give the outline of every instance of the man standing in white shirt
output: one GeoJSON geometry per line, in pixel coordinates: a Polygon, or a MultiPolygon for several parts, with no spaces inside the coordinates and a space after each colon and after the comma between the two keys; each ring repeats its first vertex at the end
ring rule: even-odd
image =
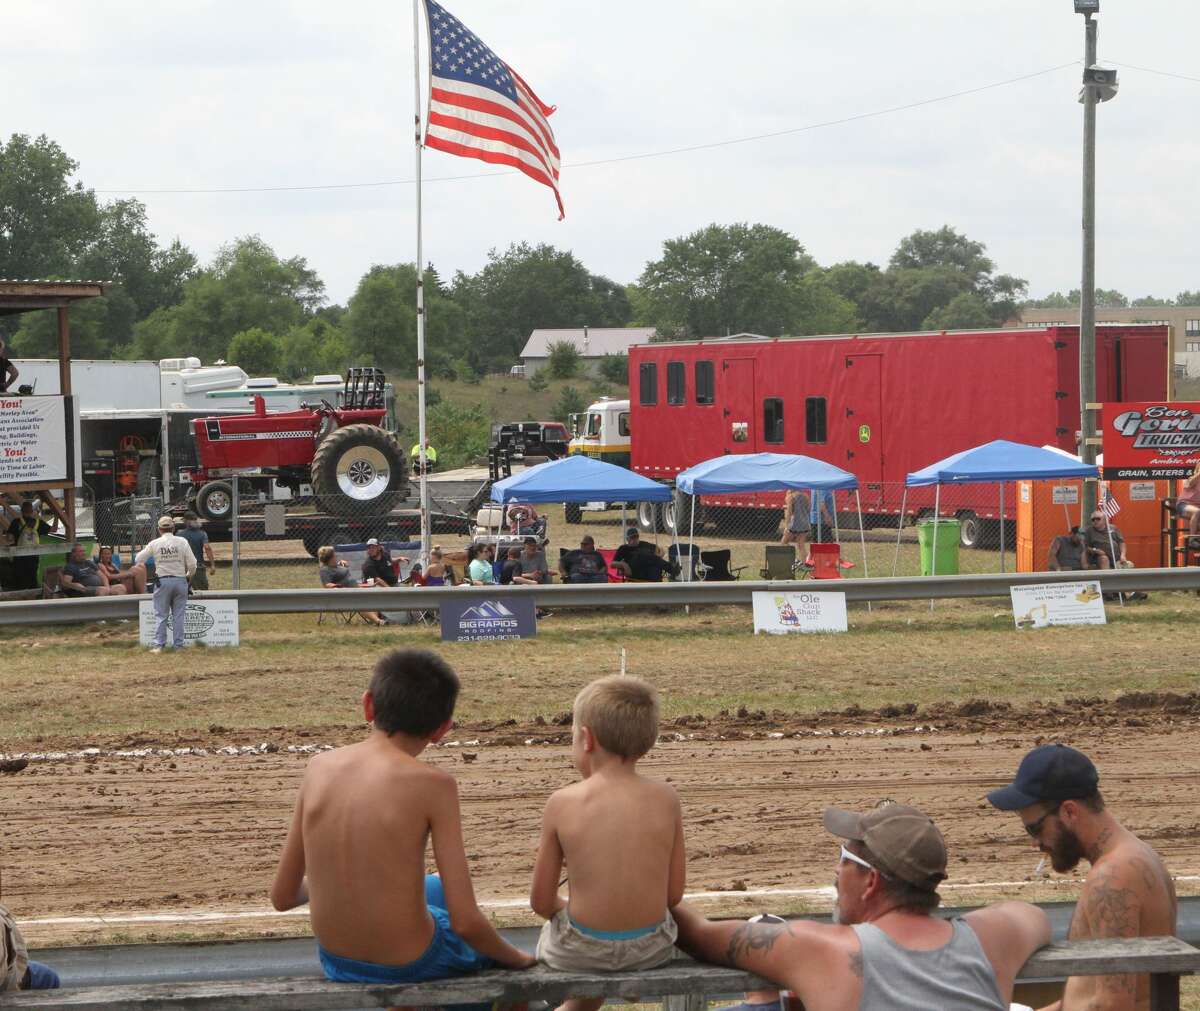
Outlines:
{"type": "Polygon", "coordinates": [[[184,646],[184,624],[189,582],[197,567],[196,558],[187,540],[174,533],[175,522],[171,516],[162,516],[158,522],[159,537],[147,544],[136,556],[135,562],[143,563],[153,558],[156,579],[153,597],[156,619],[155,643],[150,652],[159,654],[166,645],[167,622],[170,615],[173,628],[173,648],[178,649],[184,646]]]}

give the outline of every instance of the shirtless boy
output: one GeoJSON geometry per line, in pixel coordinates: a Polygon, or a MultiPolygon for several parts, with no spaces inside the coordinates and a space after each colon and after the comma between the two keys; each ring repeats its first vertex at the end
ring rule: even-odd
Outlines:
{"type": "MultiPolygon", "coordinates": [[[[571,757],[583,780],[554,793],[546,805],[530,900],[533,911],[546,919],[537,947],[538,958],[554,969],[570,971],[651,969],[675,957],[676,926],[667,909],[682,900],[685,882],[685,857],[681,810],[674,788],[639,776],[636,762],[650,750],[658,736],[659,702],[654,687],[633,677],[611,676],[592,682],[575,698],[571,757]],[[557,892],[564,863],[569,874],[569,901],[557,892]]],[[[561,1006],[568,1011],[593,1011],[604,1002],[598,999],[571,999],[561,1006]]]]}
{"type": "MultiPolygon", "coordinates": [[[[1000,810],[1017,812],[1036,849],[1049,856],[1054,871],[1068,873],[1084,858],[1091,865],[1076,905],[1068,937],[1078,939],[1175,935],[1177,903],[1171,876],[1156,851],[1122,826],[1106,808],[1098,787],[1099,777],[1094,764],[1081,752],[1061,744],[1037,746],[1022,759],[1013,783],[988,794],[988,800],[1000,810]]],[[[1139,1011],[1149,1008],[1149,976],[1118,975],[1068,978],[1062,1001],[1049,1006],[1048,1011],[1081,1008],[1103,1011],[1139,1011]]]]}
{"type": "Polygon", "coordinates": [[[452,775],[418,760],[421,752],[449,731],[460,682],[456,674],[436,653],[402,649],[382,656],[361,702],[371,729],[365,741],[318,755],[308,764],[271,893],[273,907],[282,911],[309,903],[321,963],[328,979],[347,982],[416,982],[476,971],[496,964],[515,969],[531,967],[536,960],[502,940],[475,902],[462,836],[457,786],[452,775]],[[424,874],[426,848],[430,836],[439,877],[424,874]]]}

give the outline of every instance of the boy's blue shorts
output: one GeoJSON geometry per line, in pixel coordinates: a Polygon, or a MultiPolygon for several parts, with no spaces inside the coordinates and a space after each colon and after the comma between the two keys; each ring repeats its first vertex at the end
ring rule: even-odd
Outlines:
{"type": "Polygon", "coordinates": [[[425,887],[428,910],[434,922],[434,934],[429,946],[419,958],[407,964],[396,966],[357,960],[333,954],[318,946],[319,958],[326,977],[332,981],[355,983],[413,983],[471,973],[494,967],[496,962],[475,951],[452,930],[440,879],[433,874],[426,878],[425,887]]]}

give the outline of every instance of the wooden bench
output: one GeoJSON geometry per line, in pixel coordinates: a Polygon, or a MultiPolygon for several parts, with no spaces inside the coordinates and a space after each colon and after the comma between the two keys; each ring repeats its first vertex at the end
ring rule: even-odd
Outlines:
{"type": "MultiPolygon", "coordinates": [[[[395,1006],[439,1006],[496,1001],[515,1003],[538,999],[557,1002],[569,996],[598,996],[652,1001],[662,998],[667,1011],[702,1011],[710,995],[735,994],[769,985],[750,973],[680,959],[660,969],[629,973],[564,973],[541,967],[523,972],[497,970],[459,978],[415,984],[369,985],[332,983],[318,977],[211,982],[172,983],[24,992],[0,996],[0,1009],[68,1009],[72,1011],[226,1011],[242,1009],[261,1011],[334,1011],[395,1006]]],[[[1119,972],[1151,974],[1151,1011],[1179,1011],[1179,977],[1200,971],[1200,950],[1176,938],[1132,939],[1066,942],[1049,945],[1036,953],[1022,969],[1020,980],[1060,979],[1073,975],[1109,975],[1119,972]]]]}

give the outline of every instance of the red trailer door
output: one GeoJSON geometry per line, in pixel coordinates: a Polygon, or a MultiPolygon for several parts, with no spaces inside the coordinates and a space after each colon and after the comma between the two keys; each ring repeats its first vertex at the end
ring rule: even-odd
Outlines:
{"type": "Polygon", "coordinates": [[[845,409],[844,436],[846,451],[844,466],[859,478],[863,508],[877,508],[883,505],[882,405],[881,398],[881,354],[846,356],[844,381],[845,397],[845,409]]]}
{"type": "Polygon", "coordinates": [[[722,360],[722,373],[724,440],[722,448],[727,453],[753,453],[757,451],[757,431],[754,382],[754,358],[736,358],[722,360]]]}

